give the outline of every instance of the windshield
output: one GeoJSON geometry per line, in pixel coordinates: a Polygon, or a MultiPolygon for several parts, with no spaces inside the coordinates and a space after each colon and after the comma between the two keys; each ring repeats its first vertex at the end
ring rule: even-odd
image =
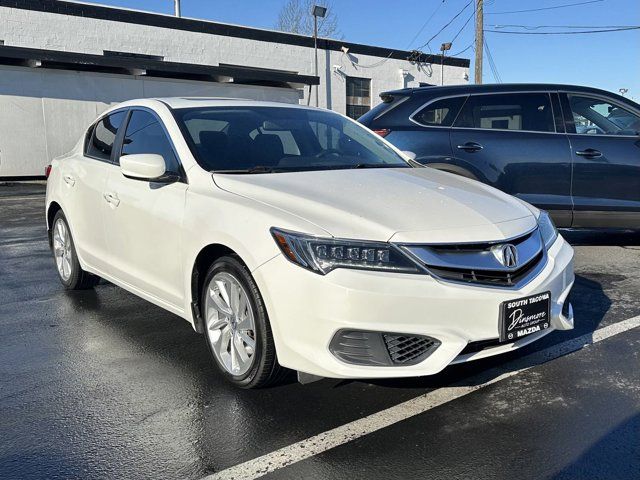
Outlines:
{"type": "Polygon", "coordinates": [[[325,111],[285,107],[235,107],[203,107],[174,110],[174,114],[199,164],[208,171],[232,173],[262,173],[350,168],[411,168],[407,162],[376,135],[365,128],[337,114],[325,111]]]}

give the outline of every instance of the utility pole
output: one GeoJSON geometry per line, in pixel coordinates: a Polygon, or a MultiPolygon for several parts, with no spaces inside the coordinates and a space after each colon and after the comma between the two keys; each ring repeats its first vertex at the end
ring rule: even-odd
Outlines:
{"type": "MultiPolygon", "coordinates": [[[[314,14],[314,53],[315,57],[314,68],[314,74],[317,78],[318,74],[318,51],[317,47],[318,33],[318,16],[314,14]]],[[[319,85],[315,85],[315,106],[318,107],[319,105],[319,90],[318,92],[319,85]]]]}
{"type": "MultiPolygon", "coordinates": [[[[318,51],[317,47],[318,39],[318,18],[324,18],[327,12],[327,8],[319,5],[314,5],[311,12],[314,18],[314,55],[315,59],[314,64],[314,74],[317,78],[318,74],[318,51]]],[[[319,85],[315,85],[315,106],[318,107],[319,105],[319,85]]]]}
{"type": "Polygon", "coordinates": [[[181,17],[180,4],[180,0],[174,0],[174,4],[175,14],[176,17],[181,17]]]}
{"type": "Polygon", "coordinates": [[[476,9],[475,47],[475,75],[474,79],[476,84],[482,84],[483,54],[484,41],[483,36],[483,0],[477,0],[476,9]]]}

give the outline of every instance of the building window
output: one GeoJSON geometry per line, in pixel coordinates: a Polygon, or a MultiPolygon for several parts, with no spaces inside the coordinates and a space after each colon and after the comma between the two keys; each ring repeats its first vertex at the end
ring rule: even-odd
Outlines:
{"type": "Polygon", "coordinates": [[[371,105],[370,94],[370,79],[350,77],[347,77],[346,82],[346,115],[355,120],[370,110],[371,105]]]}

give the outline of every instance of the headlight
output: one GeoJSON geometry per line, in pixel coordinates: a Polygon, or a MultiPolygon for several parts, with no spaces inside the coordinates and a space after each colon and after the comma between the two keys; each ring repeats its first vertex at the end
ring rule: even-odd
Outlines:
{"type": "Polygon", "coordinates": [[[402,273],[426,273],[396,247],[388,243],[345,240],[317,237],[272,228],[271,232],[276,242],[287,259],[302,267],[323,275],[337,268],[346,268],[366,270],[388,271],[402,273]]]}
{"type": "Polygon", "coordinates": [[[545,246],[547,249],[554,243],[558,236],[557,230],[549,214],[545,211],[541,211],[539,216],[537,220],[539,229],[543,239],[545,246]]]}

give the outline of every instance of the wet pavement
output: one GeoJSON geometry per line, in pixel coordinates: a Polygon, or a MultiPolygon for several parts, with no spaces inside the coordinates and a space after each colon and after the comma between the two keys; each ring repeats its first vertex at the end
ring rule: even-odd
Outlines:
{"type": "MultiPolygon", "coordinates": [[[[566,232],[565,236],[575,245],[577,282],[572,296],[577,324],[574,331],[552,333],[540,341],[510,355],[450,367],[435,377],[379,381],[347,381],[325,380],[304,386],[294,382],[261,391],[240,391],[226,384],[214,371],[204,341],[185,321],[106,282],[86,292],[66,292],[58,281],[46,240],[42,186],[0,186],[0,478],[201,478],[447,385],[472,383],[496,366],[640,314],[640,235],[566,232]]],[[[267,478],[559,478],[640,478],[640,329],[636,328],[516,375],[441,406],[269,474],[267,478]]]]}

